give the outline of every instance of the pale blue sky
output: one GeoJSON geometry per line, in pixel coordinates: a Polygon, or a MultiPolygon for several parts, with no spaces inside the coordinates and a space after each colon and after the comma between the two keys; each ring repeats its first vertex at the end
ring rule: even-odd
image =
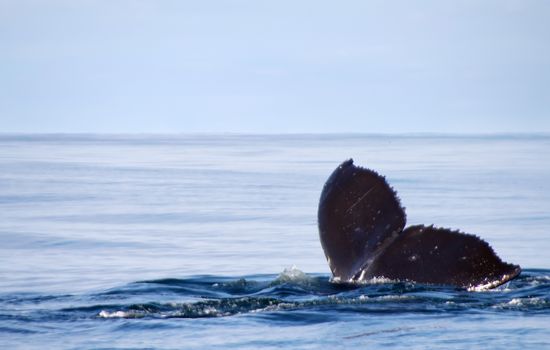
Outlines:
{"type": "Polygon", "coordinates": [[[55,1],[0,0],[0,132],[379,132],[477,132],[550,132],[550,1],[541,0],[401,1],[287,1],[229,1],[79,0],[55,1]]]}

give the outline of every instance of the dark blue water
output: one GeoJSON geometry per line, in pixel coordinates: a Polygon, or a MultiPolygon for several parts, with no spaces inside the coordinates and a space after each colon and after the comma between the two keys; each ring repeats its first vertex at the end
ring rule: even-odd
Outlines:
{"type": "Polygon", "coordinates": [[[550,348],[550,182],[550,137],[544,135],[438,136],[353,135],[0,135],[0,348],[62,348],[73,349],[140,348],[181,349],[235,348],[312,349],[360,347],[425,349],[550,348]],[[331,283],[328,267],[318,240],[316,217],[319,195],[325,179],[342,160],[353,157],[357,165],[370,166],[386,176],[406,207],[408,224],[433,224],[479,235],[489,243],[503,260],[523,266],[522,276],[491,291],[469,291],[448,287],[379,280],[356,286],[331,283]]]}
{"type": "Polygon", "coordinates": [[[492,291],[472,292],[448,287],[378,281],[356,286],[331,283],[328,275],[306,274],[296,269],[289,269],[278,275],[256,275],[237,277],[201,276],[140,281],[108,289],[79,294],[6,293],[0,296],[0,318],[3,341],[8,348],[23,344],[37,346],[87,348],[134,347],[190,348],[220,347],[227,348],[314,348],[328,346],[344,347],[361,344],[372,346],[404,345],[422,348],[427,344],[450,348],[488,347],[492,348],[545,347],[550,345],[548,333],[550,310],[550,270],[528,270],[511,282],[492,291]]]}

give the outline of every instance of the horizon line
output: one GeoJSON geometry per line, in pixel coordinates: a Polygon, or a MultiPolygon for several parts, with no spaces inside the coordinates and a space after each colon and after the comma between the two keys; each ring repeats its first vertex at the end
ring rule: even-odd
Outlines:
{"type": "Polygon", "coordinates": [[[9,136],[110,136],[307,136],[390,136],[413,137],[503,137],[501,136],[516,137],[534,136],[541,137],[550,137],[550,131],[528,132],[523,131],[517,132],[435,132],[430,131],[412,132],[359,132],[355,131],[351,132],[255,132],[245,131],[241,132],[231,131],[202,131],[180,132],[100,132],[11,132],[13,131],[3,132],[0,131],[0,137],[9,136]]]}

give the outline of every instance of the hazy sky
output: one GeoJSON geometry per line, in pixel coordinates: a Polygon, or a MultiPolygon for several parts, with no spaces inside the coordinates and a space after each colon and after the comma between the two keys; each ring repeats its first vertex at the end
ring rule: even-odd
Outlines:
{"type": "Polygon", "coordinates": [[[0,0],[0,132],[423,132],[550,132],[550,0],[396,1],[304,1],[156,0],[54,1],[0,0]]]}

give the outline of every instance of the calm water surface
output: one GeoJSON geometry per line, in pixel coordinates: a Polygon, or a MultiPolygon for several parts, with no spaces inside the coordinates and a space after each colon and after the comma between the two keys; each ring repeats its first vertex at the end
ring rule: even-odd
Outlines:
{"type": "Polygon", "coordinates": [[[550,157],[549,135],[472,137],[369,135],[303,135],[281,136],[245,135],[0,135],[0,348],[289,348],[342,348],[351,346],[466,349],[477,348],[550,348],[550,157]],[[371,167],[387,177],[407,208],[408,224],[434,224],[480,235],[491,244],[504,261],[520,264],[525,272],[513,282],[490,291],[472,292],[446,287],[376,281],[358,287],[329,283],[330,274],[317,236],[316,213],[322,184],[338,164],[351,156],[357,165],[371,167]]]}

